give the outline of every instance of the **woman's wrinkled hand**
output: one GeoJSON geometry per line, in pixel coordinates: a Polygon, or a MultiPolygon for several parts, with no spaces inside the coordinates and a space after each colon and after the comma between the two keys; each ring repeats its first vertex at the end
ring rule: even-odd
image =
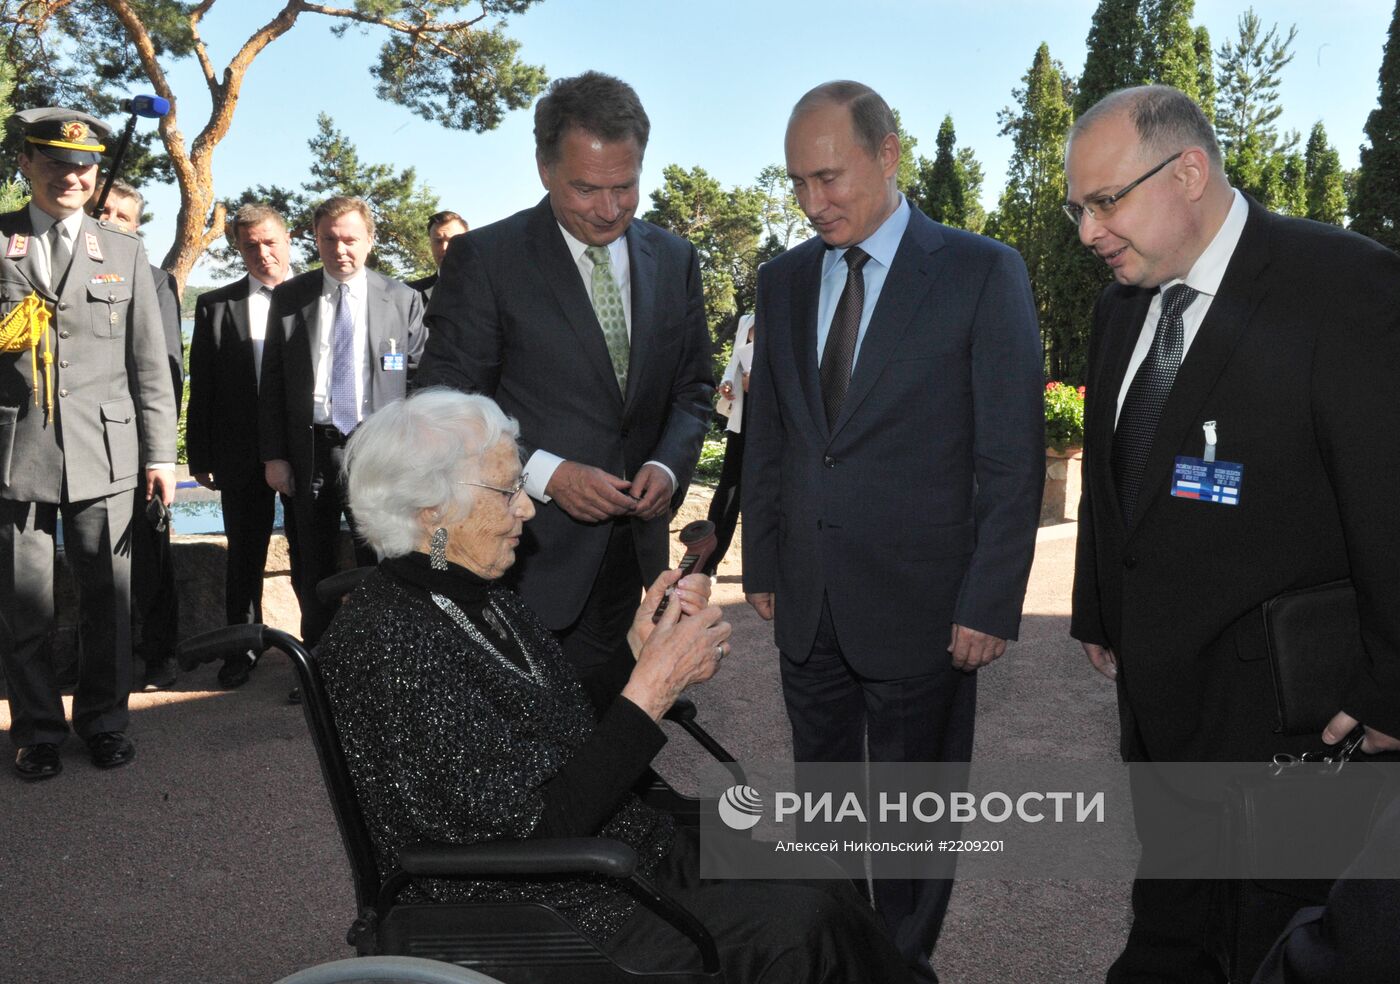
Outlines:
{"type": "Polygon", "coordinates": [[[705,574],[691,574],[681,578],[679,570],[669,570],[662,573],[648,590],[639,608],[627,637],[634,658],[638,657],[642,649],[655,627],[653,616],[663,597],[669,593],[674,595],[672,606],[679,603],[683,615],[693,615],[701,611],[707,606],[712,591],[712,580],[705,574]]]}
{"type": "Polygon", "coordinates": [[[650,633],[637,656],[637,664],[621,694],[658,722],[687,686],[711,679],[729,650],[728,641],[732,628],[722,617],[722,610],[716,605],[703,606],[693,612],[685,610],[692,602],[683,596],[689,592],[682,586],[677,591],[682,603],[670,605],[650,633]]]}

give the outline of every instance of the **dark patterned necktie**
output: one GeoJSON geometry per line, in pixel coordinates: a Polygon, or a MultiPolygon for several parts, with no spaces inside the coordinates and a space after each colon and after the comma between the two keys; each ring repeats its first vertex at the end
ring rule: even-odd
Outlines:
{"type": "Polygon", "coordinates": [[[839,414],[848,390],[865,297],[862,267],[870,259],[869,255],[857,247],[849,247],[843,255],[848,267],[846,283],[839,298],[824,347],[820,370],[820,377],[824,407],[828,425],[833,425],[839,414]]]}
{"type": "Polygon", "coordinates": [[[1146,461],[1153,442],[1161,413],[1182,360],[1184,337],[1183,314],[1199,294],[1196,290],[1182,283],[1169,288],[1163,295],[1160,316],[1149,351],[1134,377],[1122,404],[1112,446],[1112,467],[1125,523],[1132,523],[1146,461]]]}

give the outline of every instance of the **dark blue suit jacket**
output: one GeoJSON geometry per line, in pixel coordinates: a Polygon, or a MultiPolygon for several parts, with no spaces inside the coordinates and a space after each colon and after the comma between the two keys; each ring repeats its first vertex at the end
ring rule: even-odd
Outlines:
{"type": "MultiPolygon", "coordinates": [[[[520,438],[526,458],[539,448],[629,479],[650,459],[664,463],[677,477],[672,509],[678,507],[689,485],[712,411],[713,373],[697,253],[691,244],[647,222],[633,220],[626,234],[630,270],[632,323],[627,393],[621,394],[591,301],[546,197],[531,209],[452,239],[426,316],[430,334],[414,386],[441,384],[490,396],[520,424],[520,438]]],[[[552,630],[575,622],[600,571],[611,525],[578,522],[551,501],[526,525],[513,577],[522,596],[552,630]]],[[[647,585],[668,565],[668,513],[648,521],[632,520],[639,568],[647,585]]]]}
{"type": "Polygon", "coordinates": [[[1008,639],[1015,638],[1035,543],[1044,472],[1042,351],[1025,265],[1016,251],[984,237],[941,226],[914,208],[862,342],[841,414],[830,428],[823,411],[816,348],[819,283],[825,245],[816,237],[767,263],[760,272],[742,490],[745,591],[776,593],[776,643],[787,656],[803,662],[811,651],[825,594],[845,657],[857,672],[879,680],[930,673],[945,653],[952,622],[1008,639]]]}

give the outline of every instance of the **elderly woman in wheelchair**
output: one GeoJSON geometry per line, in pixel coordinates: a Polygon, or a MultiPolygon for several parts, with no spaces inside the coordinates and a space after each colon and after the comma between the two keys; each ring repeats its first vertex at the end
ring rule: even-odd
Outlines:
{"type": "MultiPolygon", "coordinates": [[[[536,509],[523,487],[516,425],[487,397],[431,388],[375,413],[350,438],[345,476],[358,529],[383,560],[346,601],[319,646],[318,659],[340,739],[382,873],[397,868],[400,852],[422,842],[456,844],[598,837],[620,842],[636,852],[638,873],[697,917],[715,943],[727,982],[900,982],[908,979],[898,954],[848,881],[776,882],[700,880],[698,832],[643,802],[633,791],[666,739],[658,722],[687,686],[710,679],[727,653],[730,627],[709,599],[709,578],[663,573],[647,592],[627,640],[634,658],[579,680],[549,631],[500,580],[514,562],[524,526],[536,509]],[[674,599],[656,625],[651,616],[668,590],[674,599]]],[[[560,875],[538,878],[416,879],[409,891],[421,902],[511,901],[547,903],[618,964],[636,971],[670,970],[696,964],[696,947],[623,887],[594,875],[560,875]]]]}

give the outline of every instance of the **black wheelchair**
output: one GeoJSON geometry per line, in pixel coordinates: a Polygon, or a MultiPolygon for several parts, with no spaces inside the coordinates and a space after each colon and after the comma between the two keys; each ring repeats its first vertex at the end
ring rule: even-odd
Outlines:
{"type": "MultiPolygon", "coordinates": [[[[637,871],[638,859],[629,845],[603,838],[503,841],[471,845],[421,843],[401,850],[398,869],[381,880],[368,831],[349,772],[316,659],[293,635],[262,625],[236,625],[207,632],[181,643],[181,662],[188,665],[216,660],[232,653],[276,648],[288,656],[299,679],[304,713],[349,864],[355,891],[357,912],[346,939],[362,957],[399,956],[451,964],[487,977],[457,979],[527,984],[716,984],[723,981],[716,944],[702,923],[637,871]],[[534,902],[400,903],[397,898],[415,878],[540,878],[570,874],[595,875],[613,879],[694,944],[702,970],[657,974],[631,971],[617,963],[550,906],[534,902]]],[[[675,814],[681,823],[698,824],[701,802],[680,794],[653,773],[638,790],[648,804],[675,814]]],[[[697,721],[694,703],[682,698],[666,715],[742,781],[743,774],[733,758],[697,721]]],[[[363,568],[329,577],[317,587],[322,598],[336,598],[353,589],[372,568],[363,568]]],[[[292,977],[299,984],[374,978],[370,977],[292,977]]]]}

